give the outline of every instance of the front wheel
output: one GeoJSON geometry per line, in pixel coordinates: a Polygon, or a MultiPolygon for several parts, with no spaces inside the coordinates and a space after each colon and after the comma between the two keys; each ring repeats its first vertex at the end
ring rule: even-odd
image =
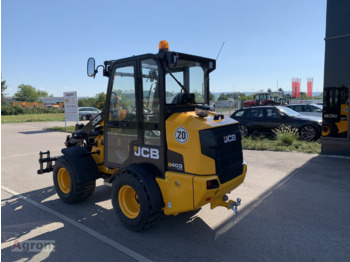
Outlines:
{"type": "Polygon", "coordinates": [[[151,217],[152,210],[150,204],[149,197],[144,185],[137,176],[132,173],[124,172],[117,176],[113,182],[112,193],[112,201],[113,207],[123,225],[129,229],[135,231],[139,231],[145,228],[148,224],[151,217]]]}
{"type": "Polygon", "coordinates": [[[53,171],[53,180],[56,191],[61,200],[67,203],[74,203],[82,201],[86,199],[92,195],[95,189],[95,181],[84,183],[78,183],[76,179],[76,175],[74,173],[72,168],[67,160],[63,157],[56,160],[55,165],[53,171]]]}
{"type": "Polygon", "coordinates": [[[316,128],[310,125],[306,125],[300,129],[300,136],[301,136],[303,140],[309,141],[317,139],[318,134],[316,128]]]}

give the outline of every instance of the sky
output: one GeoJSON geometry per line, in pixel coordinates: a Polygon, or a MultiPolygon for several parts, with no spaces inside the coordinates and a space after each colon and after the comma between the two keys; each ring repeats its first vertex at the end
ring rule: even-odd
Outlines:
{"type": "Polygon", "coordinates": [[[17,87],[22,84],[27,84],[56,96],[63,96],[63,92],[77,91],[79,97],[94,97],[97,93],[106,92],[108,78],[102,76],[102,69],[94,80],[86,75],[86,65],[88,57],[94,57],[97,64],[103,64],[104,61],[148,53],[157,53],[159,40],[167,40],[171,50],[215,59],[223,43],[223,47],[217,61],[216,70],[210,74],[210,92],[254,92],[262,90],[281,88],[286,91],[291,91],[291,78],[296,77],[301,78],[301,91],[306,93],[307,77],[314,77],[314,91],[322,92],[323,86],[324,60],[325,46],[326,0],[230,0],[214,1],[200,0],[155,1],[117,0],[84,1],[60,0],[1,0],[1,75],[8,87],[5,93],[11,96],[18,91],[17,87]]]}

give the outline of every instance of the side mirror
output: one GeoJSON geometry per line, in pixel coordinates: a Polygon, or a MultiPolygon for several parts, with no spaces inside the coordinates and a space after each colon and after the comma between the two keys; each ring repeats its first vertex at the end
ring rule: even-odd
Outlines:
{"type": "Polygon", "coordinates": [[[96,73],[95,64],[95,59],[92,57],[90,57],[87,62],[87,75],[90,77],[95,77],[96,73]]]}
{"type": "Polygon", "coordinates": [[[317,112],[322,112],[322,109],[317,109],[317,112]]]}
{"type": "Polygon", "coordinates": [[[281,119],[286,119],[287,117],[287,115],[283,113],[281,113],[280,117],[281,115],[281,119]]]}

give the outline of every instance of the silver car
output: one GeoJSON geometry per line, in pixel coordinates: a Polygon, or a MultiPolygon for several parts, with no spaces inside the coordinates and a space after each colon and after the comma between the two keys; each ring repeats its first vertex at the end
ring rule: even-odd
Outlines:
{"type": "Polygon", "coordinates": [[[78,108],[79,118],[81,120],[88,120],[99,114],[101,111],[99,109],[92,107],[80,107],[78,108]]]}
{"type": "Polygon", "coordinates": [[[313,116],[322,117],[322,111],[323,107],[322,105],[312,104],[290,104],[285,106],[301,114],[302,115],[306,115],[313,116]]]}

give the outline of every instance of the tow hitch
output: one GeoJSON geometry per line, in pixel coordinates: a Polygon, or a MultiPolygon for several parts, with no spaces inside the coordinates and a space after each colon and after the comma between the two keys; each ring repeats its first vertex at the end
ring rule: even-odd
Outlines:
{"type": "Polygon", "coordinates": [[[229,208],[233,210],[235,213],[235,214],[239,214],[238,207],[239,206],[241,205],[241,199],[239,198],[237,198],[237,203],[236,201],[232,201],[229,205],[229,208]]]}
{"type": "Polygon", "coordinates": [[[238,207],[239,206],[241,205],[241,198],[237,198],[237,200],[236,201],[230,200],[229,199],[227,195],[225,195],[221,198],[223,199],[217,199],[212,202],[211,203],[211,209],[212,209],[218,206],[222,206],[232,210],[238,215],[239,214],[238,207]]]}

